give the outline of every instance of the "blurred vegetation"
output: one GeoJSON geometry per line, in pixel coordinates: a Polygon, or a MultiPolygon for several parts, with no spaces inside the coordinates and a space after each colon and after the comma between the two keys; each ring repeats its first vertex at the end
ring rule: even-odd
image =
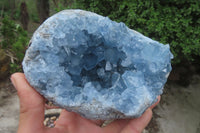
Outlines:
{"type": "Polygon", "coordinates": [[[2,16],[0,17],[5,16],[9,16],[14,20],[19,20],[20,18],[20,6],[21,2],[25,1],[28,6],[28,10],[30,17],[31,21],[35,22],[39,22],[39,20],[37,10],[36,4],[35,0],[1,0],[0,3],[1,14],[3,12],[2,16]]]}
{"type": "Polygon", "coordinates": [[[10,72],[12,73],[17,71],[21,71],[21,63],[23,59],[26,47],[28,43],[29,39],[26,31],[23,30],[19,24],[17,24],[12,20],[8,17],[7,16],[2,20],[2,24],[0,28],[0,33],[2,40],[0,44],[0,49],[1,49],[5,50],[8,55],[14,60],[12,62],[11,60],[10,69],[11,67],[10,72]]]}
{"type": "MultiPolygon", "coordinates": [[[[199,63],[200,51],[200,1],[190,0],[146,0],[147,1],[141,0],[47,0],[49,3],[49,11],[50,15],[65,9],[75,8],[82,9],[94,12],[104,16],[107,16],[113,20],[119,22],[123,22],[130,28],[140,32],[146,36],[152,38],[165,44],[170,44],[171,50],[174,56],[173,64],[190,63],[199,63]]],[[[18,71],[21,69],[21,62],[23,58],[26,47],[29,39],[28,34],[30,37],[35,29],[30,29],[27,31],[23,30],[20,25],[20,5],[24,0],[0,0],[0,7],[1,10],[0,15],[0,34],[1,32],[0,41],[0,49],[2,49],[10,51],[16,59],[11,65],[11,72],[18,71]]],[[[38,3],[34,0],[26,0],[27,7],[31,25],[35,23],[39,26],[40,20],[37,7],[38,3]]]]}

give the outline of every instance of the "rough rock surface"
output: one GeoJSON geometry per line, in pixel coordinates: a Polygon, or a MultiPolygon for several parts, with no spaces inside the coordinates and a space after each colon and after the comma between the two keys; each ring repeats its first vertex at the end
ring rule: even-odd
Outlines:
{"type": "Polygon", "coordinates": [[[64,10],[47,19],[36,31],[33,36],[23,62],[23,66],[24,72],[28,81],[37,91],[56,104],[70,111],[76,112],[89,119],[101,119],[103,120],[110,119],[129,118],[138,117],[150,106],[156,102],[156,97],[161,94],[164,85],[171,70],[171,66],[170,62],[173,57],[169,49],[169,45],[164,45],[128,28],[122,23],[113,22],[109,18],[98,15],[94,13],[81,10],[64,10]]]}

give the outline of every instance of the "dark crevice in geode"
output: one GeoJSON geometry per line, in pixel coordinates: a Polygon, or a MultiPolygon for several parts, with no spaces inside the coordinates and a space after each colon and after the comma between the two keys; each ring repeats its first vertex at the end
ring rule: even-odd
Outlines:
{"type": "Polygon", "coordinates": [[[130,70],[135,70],[135,68],[133,64],[132,64],[127,67],[123,67],[121,64],[122,60],[126,59],[126,57],[125,53],[119,50],[115,47],[115,48],[106,47],[103,43],[100,44],[96,46],[89,46],[89,44],[85,46],[81,46],[75,50],[67,48],[68,49],[67,51],[65,50],[67,56],[65,62],[60,66],[64,66],[66,72],[70,75],[71,79],[73,82],[73,86],[84,87],[85,83],[91,82],[96,89],[101,88],[108,88],[112,87],[113,83],[118,79],[116,76],[120,76],[118,77],[121,78],[121,76],[125,71],[130,70]],[[68,52],[71,51],[71,53],[68,52]]]}
{"type": "MultiPolygon", "coordinates": [[[[91,82],[96,89],[101,88],[108,88],[112,87],[114,83],[116,83],[114,80],[121,78],[121,76],[125,71],[130,70],[135,70],[135,68],[132,63],[128,66],[124,67],[120,64],[123,62],[121,61],[126,59],[127,58],[125,53],[116,46],[115,47],[110,45],[111,44],[106,44],[104,37],[101,35],[96,36],[98,35],[89,34],[87,30],[83,30],[77,34],[83,37],[86,37],[85,41],[81,42],[82,43],[77,46],[62,46],[62,49],[65,51],[66,55],[64,62],[60,63],[61,64],[59,65],[64,67],[66,72],[70,75],[71,79],[73,82],[73,86],[82,87],[86,84],[86,83],[91,82]]],[[[65,43],[65,38],[59,40],[55,39],[56,40],[61,43],[65,43]]]]}

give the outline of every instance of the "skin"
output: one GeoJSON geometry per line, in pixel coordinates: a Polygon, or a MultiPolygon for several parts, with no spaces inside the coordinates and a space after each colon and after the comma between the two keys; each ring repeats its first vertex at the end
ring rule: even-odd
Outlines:
{"type": "Polygon", "coordinates": [[[141,133],[148,124],[150,121],[152,117],[152,109],[158,104],[160,100],[160,96],[158,97],[158,101],[154,105],[147,109],[145,113],[140,117],[136,119],[128,119],[116,120],[105,127],[100,127],[100,125],[104,122],[102,121],[94,121],[86,119],[75,113],[71,112],[69,112],[63,109],[58,120],[57,119],[56,124],[54,128],[49,128],[45,127],[43,123],[44,119],[45,103],[45,99],[30,86],[28,82],[27,82],[23,73],[16,73],[11,76],[11,80],[18,93],[18,94],[20,101],[20,118],[19,122],[18,133],[141,133]]]}

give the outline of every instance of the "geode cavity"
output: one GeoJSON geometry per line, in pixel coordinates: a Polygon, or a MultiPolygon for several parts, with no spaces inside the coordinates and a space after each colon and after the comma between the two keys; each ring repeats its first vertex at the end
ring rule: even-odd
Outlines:
{"type": "Polygon", "coordinates": [[[106,17],[101,16],[91,12],[80,10],[65,10],[54,15],[48,19],[37,29],[32,38],[23,62],[23,67],[25,75],[29,83],[40,93],[45,97],[59,106],[71,111],[76,112],[85,117],[91,119],[100,119],[104,120],[108,119],[131,118],[140,116],[146,109],[156,102],[157,96],[161,94],[164,85],[171,70],[171,62],[172,55],[169,49],[169,45],[164,45],[128,28],[122,23],[115,22],[106,17]]]}

